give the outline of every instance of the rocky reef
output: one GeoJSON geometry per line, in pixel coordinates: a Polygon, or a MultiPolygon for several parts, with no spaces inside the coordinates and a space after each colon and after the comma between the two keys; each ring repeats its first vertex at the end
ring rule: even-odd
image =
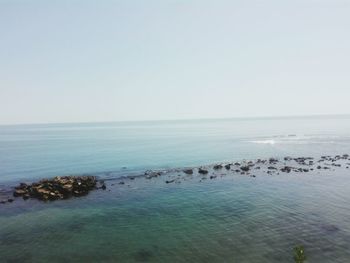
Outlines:
{"type": "MultiPolygon", "coordinates": [[[[246,176],[255,177],[265,174],[270,175],[278,175],[281,173],[290,174],[307,173],[311,172],[315,173],[335,171],[335,169],[344,168],[350,170],[350,154],[342,154],[344,155],[326,156],[321,156],[320,158],[308,157],[290,157],[249,160],[245,160],[227,163],[218,163],[210,165],[198,167],[177,168],[157,171],[149,170],[141,174],[135,174],[116,178],[118,185],[125,185],[129,187],[132,180],[143,178],[147,180],[153,179],[154,180],[159,178],[167,184],[177,184],[190,178],[198,178],[200,182],[207,179],[214,179],[237,174],[246,176]]],[[[25,183],[20,183],[19,185],[4,192],[0,188],[0,204],[11,203],[16,200],[10,197],[11,193],[15,197],[21,197],[25,200],[31,198],[46,201],[50,201],[82,196],[88,194],[91,190],[98,189],[106,190],[106,184],[94,176],[63,176],[50,179],[45,179],[38,182],[29,184],[25,183]]],[[[107,186],[115,186],[115,182],[107,186]]]]}
{"type": "MultiPolygon", "coordinates": [[[[73,196],[82,196],[87,194],[93,189],[97,188],[97,181],[96,177],[92,176],[65,176],[63,177],[56,177],[52,179],[45,179],[35,183],[30,184],[22,183],[18,186],[15,187],[13,194],[14,197],[23,197],[23,199],[35,198],[43,201],[63,199],[67,199],[73,196]]],[[[104,183],[100,188],[105,189],[104,183]]]]}

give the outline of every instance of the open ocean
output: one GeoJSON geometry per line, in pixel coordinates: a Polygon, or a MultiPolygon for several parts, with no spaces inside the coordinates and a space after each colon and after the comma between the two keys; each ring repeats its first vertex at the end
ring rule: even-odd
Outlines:
{"type": "MultiPolygon", "coordinates": [[[[46,203],[33,200],[21,201],[0,205],[0,262],[246,262],[293,262],[293,246],[304,245],[309,262],[350,262],[350,170],[342,169],[338,171],[303,174],[283,174],[271,176],[260,174],[255,178],[244,176],[226,177],[200,182],[192,178],[179,184],[165,184],[161,178],[154,180],[137,179],[124,186],[109,186],[108,191],[94,191],[84,197],[46,203]]],[[[56,176],[91,174],[111,182],[124,176],[143,174],[146,170],[191,167],[216,163],[289,156],[298,157],[345,154],[350,154],[350,116],[204,120],[70,124],[24,125],[0,126],[0,190],[13,186],[19,182],[31,182],[38,179],[56,176]]]]}

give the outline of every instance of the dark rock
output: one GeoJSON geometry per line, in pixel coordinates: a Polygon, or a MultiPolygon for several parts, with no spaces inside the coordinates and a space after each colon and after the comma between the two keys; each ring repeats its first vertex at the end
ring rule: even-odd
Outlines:
{"type": "Polygon", "coordinates": [[[268,169],[271,170],[277,170],[277,168],[272,166],[269,166],[268,169]]]}
{"type": "Polygon", "coordinates": [[[278,162],[278,160],[274,158],[270,158],[269,161],[270,164],[277,164],[278,162]]]}
{"type": "Polygon", "coordinates": [[[185,169],[182,171],[186,174],[190,174],[189,175],[193,174],[193,169],[185,169]]]}
{"type": "Polygon", "coordinates": [[[166,180],[166,184],[172,183],[175,182],[175,179],[171,180],[166,180]]]}
{"type": "Polygon", "coordinates": [[[7,200],[7,201],[11,203],[15,200],[10,198],[7,200]]]}
{"type": "Polygon", "coordinates": [[[216,170],[222,169],[224,167],[220,164],[217,164],[216,166],[215,164],[213,168],[216,170]]]}
{"type": "Polygon", "coordinates": [[[250,169],[250,167],[248,166],[242,166],[240,169],[245,172],[248,172],[250,169]]]}
{"type": "Polygon", "coordinates": [[[27,190],[21,189],[15,189],[13,193],[13,196],[16,197],[23,196],[27,194],[28,192],[27,190]]]}
{"type": "Polygon", "coordinates": [[[121,185],[124,185],[126,183],[122,181],[117,184],[121,185]]]}
{"type": "Polygon", "coordinates": [[[145,172],[146,178],[147,179],[149,179],[161,176],[161,172],[147,171],[145,172]]]}
{"type": "Polygon", "coordinates": [[[14,189],[13,195],[16,197],[22,196],[25,200],[31,197],[34,198],[45,201],[50,200],[64,199],[73,196],[81,196],[87,194],[91,190],[95,189],[97,180],[94,176],[66,176],[62,177],[56,177],[52,179],[44,179],[36,183],[29,185],[22,183],[14,189]]]}
{"type": "Polygon", "coordinates": [[[198,173],[203,174],[208,174],[208,171],[202,168],[199,168],[198,171],[198,173]]]}
{"type": "Polygon", "coordinates": [[[214,179],[218,176],[211,175],[213,176],[210,176],[210,179],[214,179]]]}
{"type": "Polygon", "coordinates": [[[284,167],[280,170],[283,172],[290,173],[292,169],[291,167],[287,166],[284,167]]]}
{"type": "Polygon", "coordinates": [[[101,187],[101,189],[106,190],[106,188],[107,188],[105,184],[104,183],[101,187]]]}
{"type": "Polygon", "coordinates": [[[230,170],[231,166],[231,164],[226,164],[225,166],[226,170],[230,170]]]}

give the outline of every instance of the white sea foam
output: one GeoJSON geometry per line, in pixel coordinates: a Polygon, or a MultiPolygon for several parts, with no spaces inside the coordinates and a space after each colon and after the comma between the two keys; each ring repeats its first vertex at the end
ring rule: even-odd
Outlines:
{"type": "Polygon", "coordinates": [[[325,136],[303,135],[299,136],[295,135],[277,135],[269,138],[261,138],[254,140],[249,140],[250,143],[259,144],[266,144],[270,145],[281,144],[332,144],[336,142],[338,138],[337,136],[325,136]]]}
{"type": "Polygon", "coordinates": [[[268,140],[263,140],[251,141],[252,143],[261,144],[269,144],[273,145],[277,142],[275,140],[267,139],[268,140]]]}

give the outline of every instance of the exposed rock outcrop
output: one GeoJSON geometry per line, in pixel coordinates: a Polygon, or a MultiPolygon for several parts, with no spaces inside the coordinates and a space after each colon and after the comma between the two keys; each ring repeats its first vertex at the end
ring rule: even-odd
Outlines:
{"type": "MultiPolygon", "coordinates": [[[[66,199],[75,196],[82,196],[88,194],[92,190],[96,188],[97,182],[96,177],[92,176],[66,176],[62,177],[56,177],[52,179],[45,179],[40,181],[36,183],[28,184],[22,183],[14,189],[13,193],[14,197],[23,197],[23,199],[34,198],[45,201],[52,200],[62,199],[66,199]]],[[[105,190],[107,188],[103,182],[101,188],[105,190]]]]}

